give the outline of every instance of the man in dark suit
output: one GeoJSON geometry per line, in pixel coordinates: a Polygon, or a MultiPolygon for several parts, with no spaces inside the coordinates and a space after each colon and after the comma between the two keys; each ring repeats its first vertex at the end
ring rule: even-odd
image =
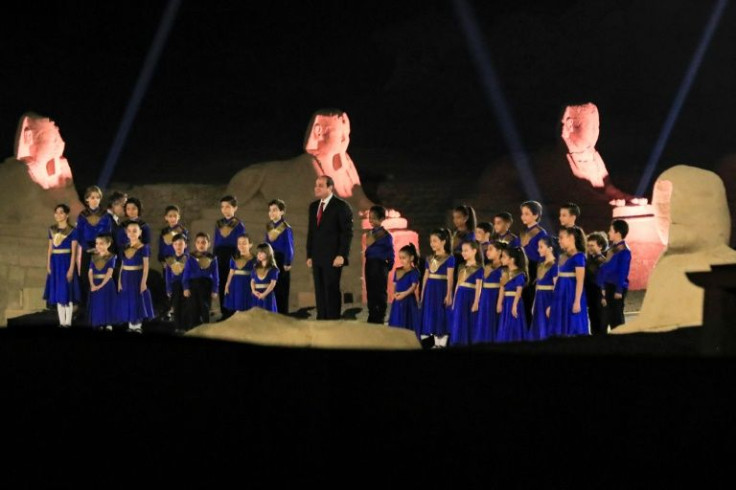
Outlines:
{"type": "Polygon", "coordinates": [[[339,319],[341,315],[341,302],[340,280],[342,267],[347,266],[351,242],[353,235],[353,216],[351,207],[348,203],[334,195],[334,180],[328,176],[321,176],[316,179],[314,191],[317,200],[311,203],[309,209],[309,222],[307,240],[307,266],[312,268],[314,281],[317,307],[317,319],[339,319]]]}

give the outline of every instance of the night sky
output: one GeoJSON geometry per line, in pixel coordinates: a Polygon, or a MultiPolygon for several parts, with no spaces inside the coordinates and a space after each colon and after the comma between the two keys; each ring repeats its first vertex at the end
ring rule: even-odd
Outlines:
{"type": "MultiPolygon", "coordinates": [[[[470,54],[451,2],[339,2],[335,1],[197,2],[184,0],[112,179],[123,182],[191,181],[225,183],[233,170],[254,162],[300,154],[305,127],[314,109],[338,106],[349,113],[353,127],[351,153],[367,149],[425,158],[439,158],[480,170],[508,152],[470,54]]],[[[526,150],[530,153],[559,144],[559,118],[566,103],[593,101],[601,112],[601,137],[597,146],[612,172],[641,173],[715,2],[678,0],[665,2],[604,1],[570,2],[471,2],[526,150]]],[[[59,2],[48,7],[26,2],[12,18],[6,17],[2,31],[2,89],[0,93],[0,149],[10,157],[18,118],[27,109],[52,117],[60,126],[79,188],[96,181],[167,3],[142,1],[140,6],[101,2],[59,2]]],[[[730,116],[736,113],[736,8],[728,6],[660,162],[660,169],[679,162],[714,167],[723,156],[736,151],[736,136],[730,116]]]]}

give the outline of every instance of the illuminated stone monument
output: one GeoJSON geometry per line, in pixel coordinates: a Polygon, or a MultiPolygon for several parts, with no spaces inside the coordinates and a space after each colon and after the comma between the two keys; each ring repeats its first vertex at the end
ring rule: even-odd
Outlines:
{"type": "Polygon", "coordinates": [[[731,221],[723,181],[713,172],[689,166],[679,165],[667,170],[660,175],[655,184],[653,198],[656,220],[656,230],[667,247],[657,263],[650,280],[640,313],[634,320],[615,329],[614,333],[627,333],[644,331],[665,331],[685,327],[702,325],[704,291],[688,280],[685,272],[708,271],[712,265],[736,263],[736,251],[728,246],[731,228],[731,221]]]}
{"type": "Polygon", "coordinates": [[[53,208],[58,202],[70,205],[72,222],[83,208],[73,184],[71,168],[63,154],[65,146],[58,127],[48,118],[30,113],[22,115],[19,123],[15,143],[15,155],[0,163],[0,248],[0,325],[5,325],[8,316],[16,316],[46,308],[42,298],[46,274],[45,264],[48,244],[47,229],[52,222],[53,208]]]}
{"type": "MultiPolygon", "coordinates": [[[[592,103],[567,106],[561,120],[561,137],[567,148],[567,160],[574,177],[589,182],[591,186],[599,190],[613,207],[612,217],[625,220],[629,225],[630,230],[626,240],[632,250],[632,264],[629,278],[631,290],[645,289],[655,263],[667,243],[661,241],[661,235],[656,233],[654,221],[654,208],[647,204],[647,199],[635,197],[624,192],[613,185],[604,161],[595,147],[600,134],[600,117],[596,105],[592,103]]],[[[575,201],[574,197],[570,195],[570,200],[575,201]]]]}

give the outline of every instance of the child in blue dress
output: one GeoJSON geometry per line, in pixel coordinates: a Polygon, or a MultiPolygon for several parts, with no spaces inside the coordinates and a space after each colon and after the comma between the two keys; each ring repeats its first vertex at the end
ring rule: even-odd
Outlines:
{"type": "Polygon", "coordinates": [[[252,298],[251,285],[252,273],[256,263],[255,259],[251,253],[251,244],[248,234],[238,237],[237,243],[238,253],[230,259],[230,268],[225,287],[225,307],[232,311],[248,311],[252,306],[252,298]]]}
{"type": "Polygon", "coordinates": [[[260,308],[276,313],[277,309],[274,291],[278,278],[279,270],[273,254],[273,250],[268,243],[260,243],[256,249],[256,265],[251,276],[252,306],[260,308]]]}
{"type": "Polygon", "coordinates": [[[151,234],[149,225],[142,219],[143,210],[141,201],[134,197],[130,197],[126,200],[125,207],[125,219],[121,224],[117,231],[116,244],[119,251],[124,250],[129,242],[127,234],[127,224],[131,222],[135,222],[139,224],[141,231],[140,241],[145,245],[149,245],[151,240],[151,234]]]}
{"type": "Polygon", "coordinates": [[[399,260],[401,267],[396,269],[393,280],[395,285],[393,301],[391,305],[391,310],[388,322],[389,326],[405,328],[414,331],[419,337],[421,333],[420,324],[421,319],[417,302],[417,289],[420,277],[417,269],[418,263],[418,254],[414,245],[410,244],[401,248],[399,252],[399,260]]]}
{"type": "Polygon", "coordinates": [[[439,347],[446,347],[448,338],[452,307],[452,296],[454,280],[455,260],[451,252],[451,236],[449,230],[441,228],[433,230],[430,234],[430,244],[433,254],[427,258],[421,292],[421,323],[420,338],[434,336],[434,346],[439,347]]]}
{"type": "Polygon", "coordinates": [[[185,330],[185,306],[186,302],[183,293],[183,275],[188,263],[187,244],[187,237],[183,234],[176,234],[171,241],[172,247],[173,255],[167,256],[164,262],[165,266],[164,270],[167,295],[171,309],[170,318],[174,324],[174,331],[181,332],[185,330]]]}
{"type": "Polygon", "coordinates": [[[147,287],[147,281],[149,270],[150,247],[141,241],[142,229],[138,221],[129,221],[125,226],[128,244],[121,252],[121,260],[122,264],[118,282],[118,321],[128,323],[130,332],[141,333],[143,320],[153,318],[154,312],[150,292],[147,287]]]}
{"type": "Polygon", "coordinates": [[[462,243],[462,252],[464,264],[458,267],[458,274],[452,310],[452,319],[450,329],[450,346],[468,345],[476,334],[474,331],[476,326],[483,280],[483,261],[480,249],[480,245],[476,240],[462,243]]]}
{"type": "Polygon", "coordinates": [[[554,282],[558,272],[552,240],[550,236],[545,236],[538,241],[538,250],[541,260],[536,264],[537,270],[537,276],[534,301],[532,309],[532,318],[527,339],[532,341],[543,340],[551,336],[560,334],[550,330],[548,312],[548,308],[552,303],[554,292],[554,282]]]}
{"type": "Polygon", "coordinates": [[[82,295],[80,301],[80,308],[85,308],[90,288],[87,275],[92,257],[96,252],[96,239],[99,235],[112,233],[114,222],[112,216],[99,206],[104,194],[98,186],[90,186],[85,190],[84,199],[86,206],[78,216],[76,225],[79,242],[76,258],[78,272],[80,276],[80,287],[82,295]]]}
{"type": "Polygon", "coordinates": [[[501,280],[504,270],[501,263],[501,254],[506,248],[506,243],[499,241],[492,241],[486,251],[487,262],[484,268],[482,290],[473,338],[470,340],[474,343],[482,343],[495,342],[498,326],[498,319],[497,306],[501,280]]]}
{"type": "Polygon", "coordinates": [[[95,328],[104,328],[112,331],[112,325],[118,322],[116,307],[117,293],[113,276],[117,258],[110,250],[113,240],[111,233],[99,235],[95,240],[95,253],[92,257],[86,274],[90,287],[88,306],[88,312],[89,324],[95,328]]]}
{"type": "Polygon", "coordinates": [[[47,258],[47,278],[43,298],[50,304],[56,304],[60,327],[70,327],[72,323],[73,305],[79,302],[80,296],[79,280],[75,270],[76,263],[75,256],[78,245],[78,237],[76,228],[71,225],[68,220],[70,209],[66,204],[58,204],[54,209],[54,217],[56,224],[50,227],[48,231],[49,242],[47,258]]]}
{"type": "Polygon", "coordinates": [[[499,316],[498,332],[496,338],[496,342],[517,342],[525,339],[527,328],[527,322],[522,291],[527,281],[527,259],[523,247],[511,247],[502,252],[502,263],[508,270],[508,278],[502,284],[503,294],[499,294],[497,309],[499,316]]]}
{"type": "Polygon", "coordinates": [[[586,241],[583,230],[578,226],[560,229],[559,238],[559,244],[562,250],[567,256],[565,262],[560,264],[554,290],[553,302],[550,307],[549,322],[550,328],[559,335],[566,336],[589,335],[589,326],[587,312],[587,303],[584,293],[585,269],[586,265],[585,252],[586,241]]]}
{"type": "Polygon", "coordinates": [[[475,233],[477,219],[475,211],[473,207],[468,205],[461,205],[454,208],[452,214],[453,223],[455,230],[452,236],[452,252],[455,257],[456,269],[463,263],[462,247],[462,243],[476,240],[475,233]]]}

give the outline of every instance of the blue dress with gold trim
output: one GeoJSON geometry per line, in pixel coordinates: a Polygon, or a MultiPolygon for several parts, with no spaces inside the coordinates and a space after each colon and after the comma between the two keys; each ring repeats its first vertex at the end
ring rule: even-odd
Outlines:
{"type": "Polygon", "coordinates": [[[504,296],[502,306],[502,311],[499,317],[498,329],[496,337],[496,342],[515,342],[524,340],[527,328],[527,324],[523,298],[520,298],[517,307],[517,317],[513,317],[512,310],[513,302],[517,287],[524,287],[526,280],[526,275],[522,272],[518,272],[503,286],[503,292],[504,296]]]}
{"type": "MultiPolygon", "coordinates": [[[[421,330],[420,325],[421,319],[415,293],[412,293],[400,300],[394,299],[391,305],[391,309],[388,322],[388,326],[405,328],[413,331],[419,335],[421,330]]],[[[412,285],[419,283],[419,272],[415,269],[405,272],[401,269],[397,269],[394,274],[394,278],[395,292],[399,293],[407,291],[412,285]],[[399,273],[402,273],[400,278],[399,273]]]]}
{"type": "MultiPolygon", "coordinates": [[[[260,292],[266,289],[271,281],[277,281],[278,279],[279,271],[277,267],[271,267],[265,272],[260,268],[254,268],[250,279],[255,282],[255,289],[260,292]]],[[[256,298],[254,295],[251,295],[252,307],[257,307],[276,313],[277,309],[276,301],[273,289],[265,298],[261,299],[256,298]]]]}
{"type": "Polygon", "coordinates": [[[554,294],[554,279],[558,272],[558,267],[556,263],[549,265],[545,265],[539,262],[537,270],[537,277],[533,307],[532,319],[526,339],[534,341],[547,339],[551,334],[549,326],[549,320],[546,314],[546,309],[551,306],[554,294]]]}
{"type": "Polygon", "coordinates": [[[67,305],[71,303],[78,303],[81,296],[78,276],[74,270],[71,281],[67,281],[67,273],[71,263],[73,244],[78,241],[78,233],[76,228],[70,225],[63,229],[59,229],[57,225],[52,225],[47,232],[52,245],[50,264],[51,271],[47,276],[43,298],[49,303],[67,305]]]}
{"type": "Polygon", "coordinates": [[[589,333],[586,296],[584,292],[581,296],[581,310],[577,313],[572,312],[576,288],[575,268],[585,268],[586,261],[584,253],[578,252],[566,260],[559,268],[549,320],[550,329],[553,335],[565,336],[588,335],[589,333]]]}
{"type": "Polygon", "coordinates": [[[448,334],[452,310],[451,306],[447,307],[444,303],[448,288],[447,277],[448,271],[455,269],[455,260],[453,254],[440,259],[433,257],[426,260],[426,269],[429,273],[424,292],[421,308],[421,322],[420,335],[435,335],[440,336],[448,334]]]}
{"type": "Polygon", "coordinates": [[[224,304],[226,308],[235,311],[248,311],[252,306],[254,298],[251,289],[251,283],[252,275],[256,262],[254,258],[248,260],[244,257],[230,258],[230,270],[233,274],[229,287],[229,292],[225,297],[224,304]]]}
{"type": "MultiPolygon", "coordinates": [[[[114,324],[118,322],[117,317],[116,305],[117,299],[117,290],[115,281],[113,277],[100,289],[90,293],[88,305],[88,310],[89,324],[96,327],[110,325],[114,324]]],[[[89,269],[92,273],[92,285],[99,286],[103,281],[106,275],[109,270],[114,270],[117,258],[113,253],[106,256],[95,255],[90,262],[89,269]]]]}
{"type": "Polygon", "coordinates": [[[496,310],[501,278],[504,271],[504,267],[498,267],[491,270],[489,265],[490,272],[483,278],[483,287],[479,304],[479,310],[476,319],[475,329],[473,330],[472,343],[481,343],[494,342],[497,333],[498,325],[498,314],[496,310]]]}
{"type": "Polygon", "coordinates": [[[449,336],[449,344],[454,346],[470,344],[477,320],[477,312],[471,312],[476,292],[476,281],[482,281],[484,271],[482,267],[473,266],[471,267],[462,266],[459,270],[458,277],[458,283],[453,303],[452,312],[452,318],[449,336]]]}
{"type": "Polygon", "coordinates": [[[122,264],[119,274],[122,288],[118,296],[118,321],[137,324],[143,320],[153,318],[154,312],[150,290],[146,289],[142,294],[140,290],[143,273],[143,257],[150,257],[150,247],[140,242],[138,247],[127,246],[124,251],[120,253],[122,264]]]}

